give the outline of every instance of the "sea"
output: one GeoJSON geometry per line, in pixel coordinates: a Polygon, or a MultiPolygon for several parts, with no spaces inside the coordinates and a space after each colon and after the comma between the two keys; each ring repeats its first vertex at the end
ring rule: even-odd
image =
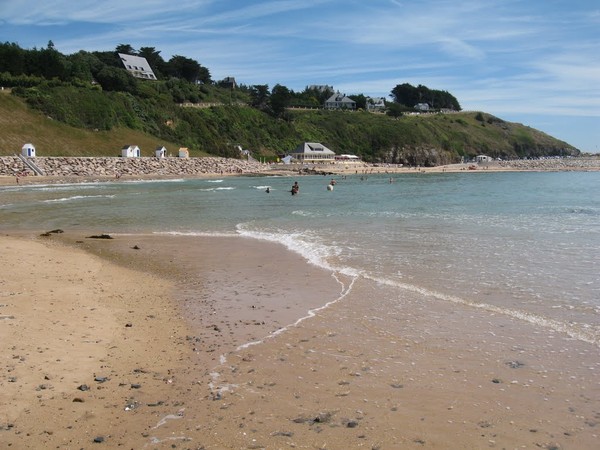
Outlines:
{"type": "Polygon", "coordinates": [[[150,181],[122,181],[75,184],[0,186],[0,231],[92,230],[97,233],[205,236],[239,236],[278,243],[306,259],[307,263],[354,279],[359,277],[385,289],[387,301],[399,301],[407,290],[441,302],[519,321],[536,333],[552,333],[600,347],[600,172],[546,172],[416,173],[336,175],[333,190],[328,189],[332,176],[242,176],[207,179],[177,179],[150,181]],[[296,180],[300,186],[299,194],[291,195],[291,187],[296,180]]]}

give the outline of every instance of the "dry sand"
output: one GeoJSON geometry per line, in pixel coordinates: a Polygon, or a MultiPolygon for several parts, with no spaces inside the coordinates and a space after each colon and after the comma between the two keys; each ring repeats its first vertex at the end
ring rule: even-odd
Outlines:
{"type": "Polygon", "coordinates": [[[311,266],[279,246],[243,238],[215,238],[116,236],[114,240],[91,240],[67,234],[47,237],[7,236],[0,237],[3,272],[1,277],[0,340],[3,344],[0,384],[0,443],[9,448],[119,448],[244,449],[248,448],[371,449],[468,449],[490,448],[597,449],[600,421],[599,348],[568,339],[563,335],[523,334],[523,325],[516,320],[435,301],[410,292],[390,304],[380,304],[384,287],[359,279],[354,282],[311,266]],[[299,317],[328,302],[333,302],[300,323],[289,326],[299,317]]]}

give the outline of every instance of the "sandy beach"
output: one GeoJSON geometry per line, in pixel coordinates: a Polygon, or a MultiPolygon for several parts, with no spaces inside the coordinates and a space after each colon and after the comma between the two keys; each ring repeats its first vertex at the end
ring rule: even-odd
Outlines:
{"type": "Polygon", "coordinates": [[[597,376],[600,360],[597,348],[562,336],[525,335],[520,321],[445,304],[408,292],[398,304],[382,305],[373,302],[385,287],[348,280],[312,266],[278,245],[245,238],[144,236],[117,236],[111,240],[95,240],[67,232],[46,237],[13,234],[0,237],[3,265],[0,307],[0,339],[4,344],[0,383],[0,440],[8,448],[175,448],[190,449],[325,448],[329,449],[454,448],[496,448],[593,449],[598,441],[600,387],[597,376]]]}

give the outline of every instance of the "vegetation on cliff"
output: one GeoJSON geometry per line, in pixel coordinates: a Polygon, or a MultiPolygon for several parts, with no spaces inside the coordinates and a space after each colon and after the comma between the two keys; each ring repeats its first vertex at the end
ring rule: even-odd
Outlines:
{"type": "MultiPolygon", "coordinates": [[[[332,111],[317,108],[328,93],[310,87],[298,94],[279,84],[270,89],[265,85],[231,87],[222,82],[212,82],[209,71],[193,60],[178,55],[165,62],[156,50],[148,47],[137,53],[153,62],[158,81],[134,79],[123,67],[115,52],[79,52],[73,55],[62,55],[51,46],[41,50],[24,50],[13,44],[0,44],[0,85],[10,87],[14,95],[0,95],[0,120],[6,124],[0,131],[0,155],[15,154],[25,142],[33,142],[44,155],[85,156],[116,155],[124,144],[135,144],[141,147],[144,155],[151,156],[156,145],[164,145],[173,153],[180,147],[189,147],[193,156],[208,154],[222,156],[239,157],[237,145],[250,150],[255,157],[273,159],[289,152],[304,140],[321,142],[336,152],[355,154],[370,162],[385,162],[427,166],[455,162],[483,153],[498,158],[530,157],[579,154],[578,150],[537,130],[480,112],[460,112],[458,101],[448,92],[431,90],[424,86],[397,85],[391,92],[395,102],[388,102],[387,114],[358,111],[332,111]],[[425,101],[438,108],[434,113],[413,115],[412,101],[425,101]]],[[[119,51],[133,50],[120,45],[119,51]]]]}

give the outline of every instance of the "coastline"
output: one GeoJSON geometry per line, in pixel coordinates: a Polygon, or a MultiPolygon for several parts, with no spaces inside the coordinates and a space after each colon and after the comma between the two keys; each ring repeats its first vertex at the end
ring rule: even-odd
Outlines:
{"type": "Polygon", "coordinates": [[[431,167],[411,167],[393,164],[346,163],[318,164],[307,166],[295,165],[270,164],[217,157],[180,159],[181,158],[166,158],[162,160],[155,158],[78,158],[48,157],[35,159],[45,171],[43,176],[36,176],[29,170],[24,171],[29,175],[16,177],[22,170],[22,162],[16,157],[0,157],[0,186],[14,185],[19,184],[64,184],[84,182],[98,182],[193,178],[209,178],[229,176],[294,176],[315,174],[319,175],[386,174],[437,173],[475,173],[498,172],[583,171],[600,171],[600,156],[594,157],[552,158],[533,160],[495,161],[484,163],[467,163],[453,164],[431,167]]]}
{"type": "Polygon", "coordinates": [[[360,280],[336,278],[276,244],[240,237],[116,236],[114,240],[86,240],[68,233],[43,239],[17,234],[0,237],[5,265],[0,332],[8,350],[2,362],[8,377],[1,379],[0,439],[14,448],[56,447],[87,448],[98,438],[109,448],[284,448],[311,447],[339,449],[356,448],[593,448],[597,439],[599,381],[596,376],[600,363],[597,348],[559,335],[544,337],[514,318],[501,317],[405,292],[400,302],[379,305],[386,287],[360,280]],[[294,321],[316,308],[310,318],[294,325],[294,321]]]}

